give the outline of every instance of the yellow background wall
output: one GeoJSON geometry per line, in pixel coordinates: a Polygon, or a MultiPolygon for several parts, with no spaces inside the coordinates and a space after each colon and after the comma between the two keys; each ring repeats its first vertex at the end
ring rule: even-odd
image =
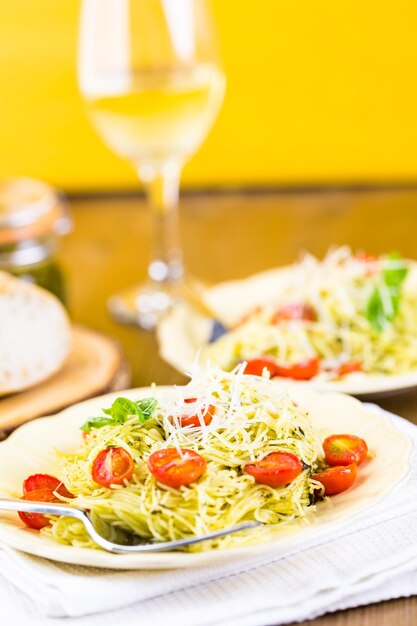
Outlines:
{"type": "MultiPolygon", "coordinates": [[[[222,113],[205,145],[186,167],[183,180],[185,185],[312,183],[366,181],[396,181],[417,179],[417,2],[410,0],[213,0],[228,78],[228,88],[222,113]]],[[[90,128],[77,90],[75,73],[77,25],[79,4],[76,0],[4,0],[0,6],[0,177],[21,174],[37,176],[71,190],[134,187],[135,175],[128,165],[112,155],[90,128]]]]}

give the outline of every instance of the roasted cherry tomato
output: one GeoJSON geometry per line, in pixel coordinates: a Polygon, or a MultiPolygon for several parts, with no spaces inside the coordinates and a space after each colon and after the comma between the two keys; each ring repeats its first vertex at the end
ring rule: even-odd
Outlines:
{"type": "Polygon", "coordinates": [[[352,360],[344,363],[338,368],[337,373],[340,377],[344,376],[351,373],[356,372],[362,371],[362,364],[358,361],[352,360]]]}
{"type": "Polygon", "coordinates": [[[346,490],[353,485],[357,474],[357,467],[355,463],[348,465],[331,467],[313,475],[312,478],[323,484],[325,491],[325,495],[329,496],[338,494],[346,490]]]}
{"type": "Polygon", "coordinates": [[[23,483],[23,493],[26,494],[33,491],[47,489],[53,492],[56,492],[60,495],[67,498],[72,498],[73,496],[59,479],[53,476],[46,474],[34,474],[25,479],[23,483]]]}
{"type": "MultiPolygon", "coordinates": [[[[33,529],[40,530],[40,529],[50,525],[50,521],[44,514],[36,513],[18,512],[20,518],[27,526],[33,529]]],[[[52,492],[50,489],[43,488],[41,489],[30,491],[20,499],[41,502],[61,502],[52,492]]]]}
{"type": "Polygon", "coordinates": [[[276,324],[282,321],[290,321],[294,320],[307,321],[316,321],[317,317],[316,312],[313,307],[307,304],[301,303],[292,303],[282,307],[276,312],[271,321],[276,324]]]}
{"type": "Polygon", "coordinates": [[[275,367],[274,376],[286,377],[298,380],[308,380],[314,377],[318,374],[320,369],[319,360],[316,356],[297,363],[289,365],[276,365],[275,367]]]}
{"type": "Polygon", "coordinates": [[[149,469],[152,474],[157,480],[165,485],[175,488],[189,484],[195,481],[204,473],[206,466],[206,461],[195,451],[188,449],[181,449],[181,452],[176,448],[165,448],[152,453],[148,458],[147,463],[149,469]]]}
{"type": "Polygon", "coordinates": [[[366,457],[368,450],[366,442],[361,438],[354,435],[345,434],[337,435],[338,434],[327,437],[323,443],[323,450],[324,450],[327,463],[332,466],[346,466],[355,463],[358,465],[363,462],[366,457]]]}
{"type": "MultiPolygon", "coordinates": [[[[211,422],[215,412],[215,406],[209,405],[206,410],[201,416],[201,418],[198,414],[188,415],[183,415],[179,417],[178,421],[182,427],[187,426],[201,427],[201,422],[203,422],[207,427],[211,422]]],[[[184,400],[185,403],[190,404],[194,403],[198,400],[195,398],[189,398],[184,400]]]]}
{"type": "Polygon", "coordinates": [[[268,370],[271,376],[272,377],[276,375],[277,361],[271,357],[266,356],[264,357],[256,358],[247,360],[247,363],[244,372],[244,374],[261,376],[265,367],[268,370]]]}
{"type": "Polygon", "coordinates": [[[269,454],[259,461],[245,466],[245,471],[254,477],[256,482],[273,487],[283,486],[294,480],[302,472],[303,465],[299,458],[290,453],[280,452],[274,452],[269,454]]]}
{"type": "Polygon", "coordinates": [[[118,485],[123,484],[125,480],[129,480],[134,472],[134,464],[131,455],[123,447],[117,447],[113,448],[108,448],[99,452],[93,463],[92,470],[92,478],[96,483],[105,487],[109,487],[113,484],[118,485]]]}

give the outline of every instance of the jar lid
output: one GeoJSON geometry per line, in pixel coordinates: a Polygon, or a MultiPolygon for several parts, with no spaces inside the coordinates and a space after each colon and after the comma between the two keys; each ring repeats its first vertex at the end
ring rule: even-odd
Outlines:
{"type": "Polygon", "coordinates": [[[0,245],[11,244],[27,239],[34,239],[49,234],[67,234],[71,228],[71,221],[63,198],[57,191],[42,181],[29,178],[15,178],[0,181],[0,245]]]}

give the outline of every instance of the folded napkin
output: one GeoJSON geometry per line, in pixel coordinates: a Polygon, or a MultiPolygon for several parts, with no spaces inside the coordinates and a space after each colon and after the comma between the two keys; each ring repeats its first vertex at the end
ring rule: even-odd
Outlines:
{"type": "MultiPolygon", "coordinates": [[[[336,527],[324,538],[317,538],[302,546],[275,553],[272,545],[270,552],[259,557],[188,570],[133,572],[121,572],[56,563],[21,553],[5,547],[0,550],[0,604],[5,623],[26,623],[32,626],[56,624],[56,617],[66,617],[65,626],[113,626],[116,618],[125,626],[133,625],[150,626],[167,621],[172,626],[263,626],[283,624],[312,618],[327,612],[417,593],[417,452],[414,444],[408,475],[386,498],[364,514],[355,516],[348,526],[336,527]]],[[[396,416],[387,414],[395,426],[417,443],[417,427],[396,416]]],[[[374,405],[373,410],[383,411],[374,405]]]]}

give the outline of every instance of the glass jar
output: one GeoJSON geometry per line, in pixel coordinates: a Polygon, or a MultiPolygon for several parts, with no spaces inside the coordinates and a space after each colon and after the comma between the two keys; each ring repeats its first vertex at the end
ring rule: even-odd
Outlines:
{"type": "Polygon", "coordinates": [[[68,233],[71,229],[72,223],[63,196],[42,181],[29,178],[17,178],[0,181],[0,270],[7,271],[18,277],[36,284],[52,292],[66,305],[67,298],[64,278],[60,267],[55,258],[60,236],[68,233]]]}

